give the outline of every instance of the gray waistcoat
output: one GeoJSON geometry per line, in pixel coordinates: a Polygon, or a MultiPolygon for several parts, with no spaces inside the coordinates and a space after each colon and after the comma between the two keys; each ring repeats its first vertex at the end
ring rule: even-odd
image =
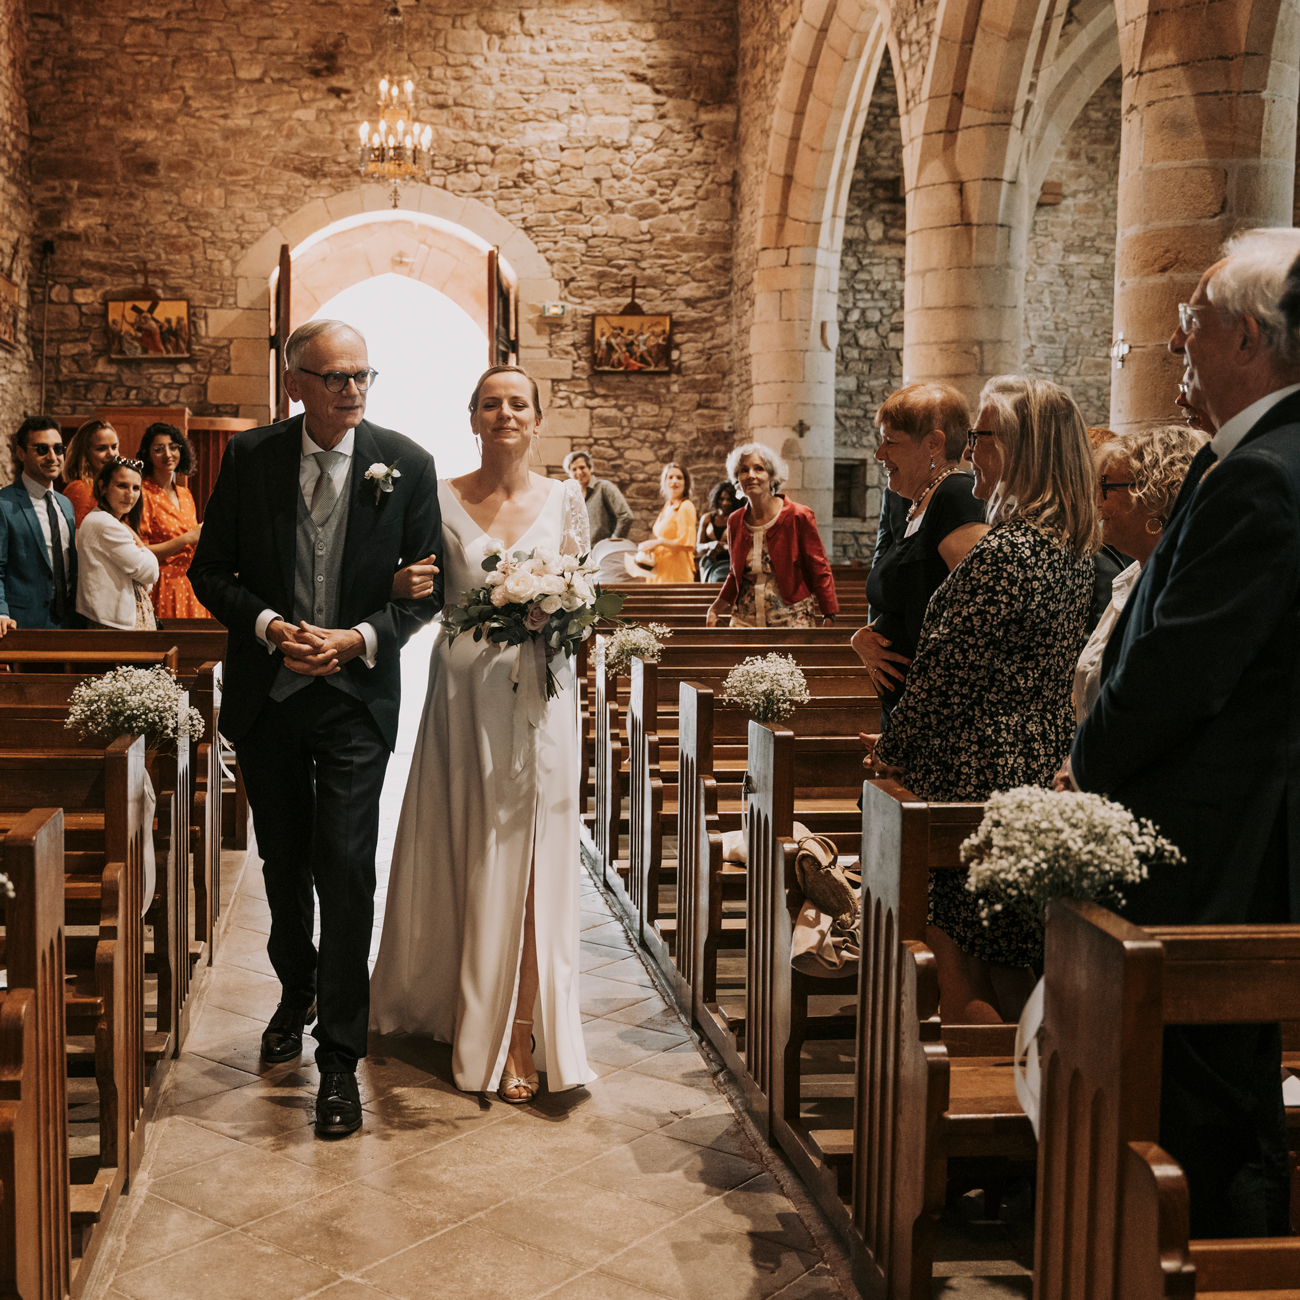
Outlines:
{"type": "MultiPolygon", "coordinates": [[[[352,472],[351,457],[349,467],[333,510],[322,526],[314,523],[302,492],[298,490],[293,602],[291,621],[296,625],[301,619],[324,629],[337,627],[342,562],[349,511],[352,472]]],[[[270,692],[271,698],[280,701],[309,685],[314,678],[295,673],[282,664],[270,692]]],[[[359,695],[345,670],[324,678],[328,683],[354,698],[359,695]]]]}

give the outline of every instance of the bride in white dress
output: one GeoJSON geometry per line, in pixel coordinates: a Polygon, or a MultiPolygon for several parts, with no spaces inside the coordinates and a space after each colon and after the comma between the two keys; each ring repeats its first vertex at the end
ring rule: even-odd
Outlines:
{"type": "MultiPolygon", "coordinates": [[[[371,1027],[382,1033],[425,1033],[453,1045],[452,1071],[459,1089],[492,1092],[515,1105],[531,1100],[538,1088],[536,1069],[545,1070],[549,1091],[572,1089],[595,1078],[585,1055],[579,1006],[579,732],[572,664],[561,656],[550,664],[562,688],[556,698],[546,701],[544,652],[540,642],[507,648],[463,634],[452,643],[443,627],[432,650],[427,693],[394,848],[380,950],[371,981],[371,1027]]],[[[438,485],[443,531],[442,568],[447,604],[463,603],[463,592],[484,582],[483,557],[492,538],[511,551],[542,546],[564,553],[587,553],[589,526],[581,489],[572,481],[551,481],[527,469],[532,440],[542,418],[535,383],[517,367],[493,367],[480,379],[470,403],[471,426],[483,445],[481,469],[438,485]]]]}

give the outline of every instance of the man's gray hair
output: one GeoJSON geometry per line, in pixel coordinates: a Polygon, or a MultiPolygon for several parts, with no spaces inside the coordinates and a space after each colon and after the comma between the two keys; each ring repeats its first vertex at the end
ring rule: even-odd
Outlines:
{"type": "Polygon", "coordinates": [[[284,362],[286,370],[298,370],[304,353],[313,339],[332,333],[342,331],[351,332],[365,344],[365,338],[357,328],[342,321],[322,318],[309,321],[295,329],[286,342],[284,362]]]}
{"type": "Polygon", "coordinates": [[[1239,318],[1249,316],[1257,322],[1264,342],[1280,370],[1293,373],[1300,365],[1300,230],[1287,227],[1250,229],[1231,237],[1224,246],[1225,264],[1212,277],[1206,291],[1215,308],[1229,317],[1239,318]]]}
{"type": "Polygon", "coordinates": [[[727,478],[738,484],[738,466],[745,457],[755,454],[759,457],[770,476],[770,491],[774,494],[778,493],[788,477],[789,473],[788,467],[782,458],[766,445],[760,442],[748,442],[733,448],[727,457],[726,466],[727,478]]]}
{"type": "Polygon", "coordinates": [[[585,461],[590,469],[594,472],[594,463],[590,452],[584,449],[574,449],[567,454],[563,459],[562,466],[566,473],[569,471],[573,462],[580,459],[585,461]]]}

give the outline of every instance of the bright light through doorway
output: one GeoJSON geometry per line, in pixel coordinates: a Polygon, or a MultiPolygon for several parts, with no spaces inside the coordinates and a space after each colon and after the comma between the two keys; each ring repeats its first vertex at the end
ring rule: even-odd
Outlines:
{"type": "MultiPolygon", "coordinates": [[[[402,275],[384,274],[351,286],[324,304],[314,316],[343,320],[359,329],[367,340],[370,365],[380,373],[367,401],[367,418],[377,424],[401,432],[426,448],[434,456],[439,477],[456,477],[478,467],[479,456],[469,427],[467,405],[474,381],[486,367],[487,334],[461,306],[431,287],[402,275]]],[[[302,408],[295,402],[291,410],[296,414],[302,408]]]]}

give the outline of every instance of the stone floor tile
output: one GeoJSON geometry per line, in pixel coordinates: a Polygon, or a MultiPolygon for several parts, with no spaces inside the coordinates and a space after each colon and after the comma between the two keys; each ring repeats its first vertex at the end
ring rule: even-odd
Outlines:
{"type": "Polygon", "coordinates": [[[625,956],[621,961],[602,967],[600,971],[600,977],[627,983],[648,992],[657,992],[654,980],[638,956],[625,956]]]}
{"type": "Polygon", "coordinates": [[[602,1017],[644,999],[644,992],[635,986],[625,982],[603,979],[598,972],[582,977],[580,991],[580,1007],[585,1014],[602,1017]]]}
{"type": "Polygon", "coordinates": [[[561,1176],[488,1212],[475,1222],[493,1232],[574,1260],[590,1268],[679,1217],[677,1211],[568,1177],[561,1176]]]}
{"type": "Polygon", "coordinates": [[[719,1099],[693,1114],[664,1127],[660,1131],[665,1135],[711,1147],[757,1162],[760,1158],[726,1099],[719,1099]]]}
{"type": "Polygon", "coordinates": [[[965,1276],[934,1279],[932,1293],[935,1300],[1031,1300],[1033,1293],[1033,1276],[1022,1276],[1001,1277],[965,1276]]]}
{"type": "Polygon", "coordinates": [[[269,1136],[312,1123],[314,1118],[313,1098],[298,1088],[283,1088],[260,1080],[245,1087],[214,1094],[179,1108],[176,1113],[196,1123],[243,1142],[257,1143],[269,1136]]]}
{"type": "Polygon", "coordinates": [[[693,1043],[686,1041],[654,1056],[628,1066],[632,1071],[686,1086],[706,1089],[715,1097],[717,1091],[712,1079],[720,1067],[712,1067],[703,1059],[693,1043]]]}
{"type": "Polygon", "coordinates": [[[311,1300],[391,1300],[390,1294],[353,1279],[347,1279],[315,1294],[311,1300]]]}
{"type": "Polygon", "coordinates": [[[224,934],[219,950],[219,962],[223,965],[238,966],[274,977],[274,971],[266,951],[267,934],[232,926],[224,934]]]}
{"type": "Polygon", "coordinates": [[[702,1228],[694,1215],[666,1227],[636,1246],[601,1265],[597,1272],[617,1277],[676,1300],[764,1300],[809,1271],[819,1261],[815,1255],[796,1252],[767,1239],[735,1233],[723,1228],[702,1228]]]}
{"type": "Polygon", "coordinates": [[[205,1049],[228,1042],[238,1036],[253,1036],[259,1039],[266,1022],[255,1018],[233,1013],[214,1007],[205,1007],[191,1028],[185,1042],[185,1050],[205,1055],[205,1049]]]}
{"type": "Polygon", "coordinates": [[[683,1214],[726,1192],[751,1181],[763,1172],[758,1165],[730,1154],[652,1133],[644,1136],[574,1170],[573,1178],[672,1208],[683,1214]]]}
{"type": "Polygon", "coordinates": [[[657,1129],[693,1114],[704,1106],[716,1100],[718,1093],[657,1079],[624,1068],[589,1084],[591,1098],[588,1104],[593,1112],[648,1131],[657,1129]]]}
{"type": "Polygon", "coordinates": [[[344,1141],[325,1141],[316,1137],[313,1126],[308,1125],[281,1132],[256,1144],[259,1149],[281,1156],[340,1179],[354,1180],[410,1158],[458,1135],[459,1129],[440,1124],[406,1127],[363,1121],[363,1130],[344,1141]]]}
{"type": "Polygon", "coordinates": [[[247,1145],[243,1149],[151,1182],[149,1190],[157,1196],[232,1227],[238,1227],[336,1187],[341,1180],[336,1176],[247,1145]]]}
{"type": "Polygon", "coordinates": [[[214,1158],[240,1150],[242,1146],[238,1141],[179,1117],[170,1115],[157,1120],[150,1135],[143,1167],[151,1178],[156,1179],[214,1158]]]}
{"type": "Polygon", "coordinates": [[[116,1277],[114,1286],[132,1300],[177,1300],[177,1296],[206,1300],[298,1300],[338,1280],[338,1275],[266,1243],[237,1232],[229,1232],[162,1260],[116,1277]]]}
{"type": "Polygon", "coordinates": [[[585,1023],[583,1032],[588,1058],[623,1067],[647,1059],[676,1046],[682,1040],[674,1035],[608,1018],[600,1018],[585,1023]]]}
{"type": "Polygon", "coordinates": [[[533,1300],[580,1272],[580,1266],[541,1250],[493,1234],[476,1225],[463,1224],[362,1272],[362,1279],[404,1300],[533,1300]]]}
{"type": "Polygon", "coordinates": [[[709,1202],[691,1217],[736,1231],[765,1237],[796,1250],[811,1253],[816,1252],[816,1246],[805,1225],[771,1175],[765,1173],[709,1202]]]}
{"type": "Polygon", "coordinates": [[[597,943],[584,942],[580,942],[580,971],[587,972],[625,959],[627,954],[624,950],[597,943]]]}
{"type": "Polygon", "coordinates": [[[584,929],[581,937],[584,941],[621,949],[626,953],[631,953],[632,947],[626,932],[620,923],[613,919],[607,910],[601,914],[600,924],[584,929]]]}
{"type": "MultiPolygon", "coordinates": [[[[838,1281],[825,1264],[821,1263],[807,1272],[790,1284],[774,1294],[771,1300],[844,1300],[845,1294],[838,1281]]],[[[854,1300],[858,1293],[853,1292],[854,1300]]]]}
{"type": "Polygon", "coordinates": [[[656,996],[609,1013],[607,1018],[678,1035],[681,1039],[687,1037],[687,1031],[681,1019],[674,1010],[668,1007],[661,997],[656,996]]]}
{"type": "Polygon", "coordinates": [[[427,1217],[403,1202],[364,1185],[350,1184],[302,1202],[245,1227],[248,1235],[277,1244],[302,1257],[339,1272],[356,1273],[428,1237],[434,1230],[427,1217]]]}
{"type": "Polygon", "coordinates": [[[257,933],[265,935],[269,934],[270,924],[270,912],[269,905],[264,898],[258,897],[245,890],[241,890],[228,909],[230,919],[229,924],[257,933]]]}
{"type": "MultiPolygon", "coordinates": [[[[124,1251],[116,1266],[117,1273],[124,1273],[229,1231],[227,1226],[158,1197],[146,1193],[142,1195],[138,1206],[130,1206],[134,1211],[124,1251]]],[[[128,1206],[124,1203],[121,1212],[126,1212],[128,1206]]]]}
{"type": "Polygon", "coordinates": [[[256,1076],[211,1060],[203,1056],[186,1052],[176,1062],[169,1073],[167,1083],[167,1106],[173,1110],[217,1093],[244,1086],[256,1080],[256,1076]]]}
{"type": "Polygon", "coordinates": [[[546,1300],[648,1300],[659,1295],[614,1278],[606,1274],[589,1272],[574,1279],[548,1294],[546,1300]]]}
{"type": "Polygon", "coordinates": [[[275,1011],[280,999],[281,987],[277,978],[240,966],[220,964],[211,971],[205,987],[205,1007],[215,1007],[266,1022],[275,1011]]]}
{"type": "Polygon", "coordinates": [[[304,1050],[302,1056],[286,1062],[269,1064],[261,1060],[260,1048],[261,1030],[266,1027],[264,1021],[256,1033],[245,1032],[223,1041],[207,1045],[194,1053],[221,1064],[244,1072],[279,1087],[303,1087],[314,1084],[318,1077],[314,1072],[309,1075],[306,1070],[312,1066],[315,1043],[309,1031],[304,1032],[304,1050]]]}

